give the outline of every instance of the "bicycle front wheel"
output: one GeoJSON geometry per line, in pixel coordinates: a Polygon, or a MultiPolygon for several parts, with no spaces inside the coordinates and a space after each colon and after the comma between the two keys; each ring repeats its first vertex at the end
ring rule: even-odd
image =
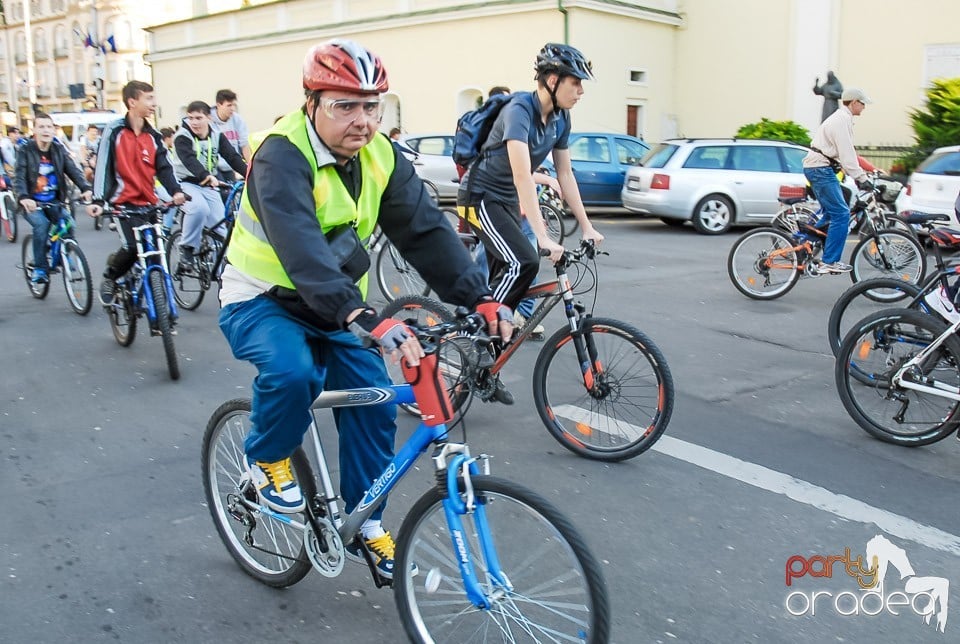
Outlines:
{"type": "Polygon", "coordinates": [[[743,294],[753,299],[766,300],[774,299],[786,294],[794,287],[799,278],[801,261],[794,242],[791,237],[776,229],[764,227],[749,231],[736,240],[729,253],[727,265],[729,277],[736,288],[743,294]]]}
{"type": "Polygon", "coordinates": [[[836,356],[845,337],[855,323],[880,310],[890,308],[894,303],[915,298],[921,290],[918,286],[893,278],[876,278],[856,283],[841,295],[833,305],[828,322],[828,340],[832,353],[836,356]]]}
{"type": "Polygon", "coordinates": [[[649,449],[665,431],[671,417],[674,397],[674,386],[667,362],[660,350],[646,335],[631,325],[613,319],[589,318],[582,321],[582,334],[575,338],[567,328],[557,331],[545,343],[537,359],[533,376],[533,393],[537,411],[550,434],[562,445],[578,455],[597,460],[618,461],[634,457],[649,449]],[[588,369],[586,374],[581,368],[585,363],[588,369]]]}
{"type": "Polygon", "coordinates": [[[464,532],[451,536],[440,494],[435,487],[418,500],[403,522],[397,543],[394,586],[398,611],[408,637],[414,642],[608,642],[610,629],[609,604],[600,568],[570,521],[543,498],[511,482],[488,476],[475,476],[471,479],[477,510],[460,516],[464,532]],[[478,608],[467,598],[458,563],[468,553],[489,608],[478,608]],[[485,552],[479,542],[480,533],[490,536],[494,552],[485,552]],[[413,563],[420,569],[416,577],[410,573],[413,563]],[[452,550],[453,542],[463,549],[460,554],[452,550]],[[498,570],[508,583],[497,581],[498,570]]]}
{"type": "Polygon", "coordinates": [[[413,266],[408,263],[388,240],[384,240],[376,261],[377,280],[379,288],[385,299],[389,302],[406,295],[417,295],[426,296],[429,292],[429,288],[413,266]]]}
{"type": "MultiPolygon", "coordinates": [[[[258,503],[258,493],[249,480],[244,451],[244,440],[250,429],[251,402],[245,398],[226,402],[217,409],[209,420],[204,435],[202,453],[202,477],[207,504],[219,535],[233,558],[248,575],[269,586],[278,588],[289,586],[301,580],[311,569],[305,546],[303,531],[247,508],[243,501],[258,503]]],[[[306,458],[301,449],[292,457],[298,480],[309,471],[304,469],[306,458]]],[[[306,515],[297,515],[297,520],[306,523],[306,515]]]]}
{"type": "Polygon", "coordinates": [[[149,282],[156,314],[156,325],[162,339],[169,375],[172,380],[179,380],[180,372],[173,337],[173,323],[168,302],[164,274],[158,270],[150,270],[149,275],[149,282]]]}
{"type": "MultiPolygon", "coordinates": [[[[927,314],[907,309],[893,309],[877,313],[856,324],[844,340],[837,356],[835,371],[835,381],[843,405],[855,422],[864,430],[882,441],[907,446],[926,445],[942,439],[955,431],[960,423],[960,403],[945,397],[893,385],[892,378],[902,367],[948,329],[947,325],[927,314]]],[[[928,387],[956,393],[960,390],[960,340],[951,335],[926,359],[907,372],[904,377],[928,387]]]]}
{"type": "Polygon", "coordinates": [[[172,234],[166,246],[167,264],[170,270],[174,288],[174,297],[178,305],[184,309],[193,311],[198,308],[202,302],[205,294],[205,290],[201,276],[203,269],[203,252],[198,253],[196,264],[192,272],[183,272],[178,269],[181,256],[180,245],[182,237],[181,231],[178,230],[172,234]]]}
{"type": "Polygon", "coordinates": [[[64,286],[71,307],[78,315],[87,315],[92,308],[93,294],[92,280],[89,265],[84,254],[75,240],[67,239],[63,241],[61,253],[61,268],[64,286]]]}
{"type": "Polygon", "coordinates": [[[918,241],[911,235],[900,230],[884,229],[860,241],[853,250],[850,262],[852,266],[851,279],[855,282],[878,277],[893,277],[914,284],[920,283],[925,275],[926,267],[926,256],[918,241]]]}
{"type": "Polygon", "coordinates": [[[39,299],[44,299],[47,295],[49,291],[49,281],[38,283],[32,281],[34,263],[33,244],[33,234],[27,234],[24,238],[21,250],[21,264],[24,276],[29,290],[34,298],[39,299]]]}

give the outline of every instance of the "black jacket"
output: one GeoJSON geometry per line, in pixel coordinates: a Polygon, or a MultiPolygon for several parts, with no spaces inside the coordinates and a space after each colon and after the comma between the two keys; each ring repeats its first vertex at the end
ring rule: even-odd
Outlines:
{"type": "Polygon", "coordinates": [[[197,149],[201,142],[210,149],[214,173],[217,169],[217,163],[221,156],[234,171],[245,176],[247,172],[247,166],[242,157],[222,132],[211,124],[207,139],[200,139],[190,128],[184,118],[174,137],[174,154],[173,165],[176,176],[179,181],[188,183],[199,184],[208,177],[211,173],[201,162],[197,155],[197,149]]]}
{"type": "MultiPolygon", "coordinates": [[[[341,272],[317,220],[313,184],[316,168],[291,142],[281,136],[269,136],[256,151],[247,180],[246,189],[250,203],[257,215],[270,243],[301,298],[321,319],[330,321],[342,328],[346,317],[351,311],[365,306],[358,287],[341,272]]],[[[394,149],[395,167],[381,199],[378,223],[390,241],[438,294],[443,301],[457,305],[472,306],[483,296],[491,294],[485,277],[438,208],[430,199],[412,164],[394,149]]],[[[344,183],[355,198],[361,186],[344,183]]],[[[338,172],[342,181],[345,173],[338,172]]]]}
{"type": "MultiPolygon", "coordinates": [[[[35,140],[32,139],[18,149],[13,187],[18,199],[31,198],[39,176],[40,151],[35,140]]],[[[51,162],[58,181],[58,200],[66,202],[68,198],[68,192],[65,177],[69,178],[83,192],[91,190],[91,186],[86,181],[83,173],[74,161],[64,146],[58,140],[53,140],[49,152],[51,162]]]]}

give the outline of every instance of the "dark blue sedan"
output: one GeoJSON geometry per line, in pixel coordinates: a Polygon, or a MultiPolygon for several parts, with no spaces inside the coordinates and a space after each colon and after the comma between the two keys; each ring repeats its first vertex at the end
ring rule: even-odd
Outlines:
{"type": "MultiPolygon", "coordinates": [[[[572,132],[569,141],[569,150],[573,170],[584,205],[596,207],[622,207],[621,194],[627,168],[637,165],[650,147],[640,139],[624,134],[585,132],[572,132]]],[[[545,164],[555,174],[549,156],[545,164]]]]}

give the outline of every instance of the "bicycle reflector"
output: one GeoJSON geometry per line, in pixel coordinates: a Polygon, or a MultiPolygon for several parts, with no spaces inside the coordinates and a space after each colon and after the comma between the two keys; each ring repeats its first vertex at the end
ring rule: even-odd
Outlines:
{"type": "Polygon", "coordinates": [[[806,186],[782,185],[779,188],[778,199],[803,199],[806,195],[806,186]]]}

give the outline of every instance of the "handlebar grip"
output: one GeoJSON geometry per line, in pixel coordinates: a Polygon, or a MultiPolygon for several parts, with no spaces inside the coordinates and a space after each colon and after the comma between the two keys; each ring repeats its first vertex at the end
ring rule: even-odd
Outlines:
{"type": "Polygon", "coordinates": [[[546,249],[540,248],[538,248],[538,255],[541,257],[549,257],[550,255],[550,251],[546,249]]]}

